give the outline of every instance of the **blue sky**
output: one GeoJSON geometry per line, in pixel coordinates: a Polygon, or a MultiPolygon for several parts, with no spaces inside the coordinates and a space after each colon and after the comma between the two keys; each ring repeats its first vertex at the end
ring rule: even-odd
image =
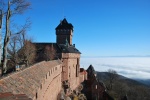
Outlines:
{"type": "Polygon", "coordinates": [[[64,17],[71,23],[73,24],[74,28],[73,43],[75,43],[77,48],[82,52],[82,56],[119,56],[138,55],[143,56],[150,55],[150,0],[39,0],[41,1],[34,0],[30,0],[32,4],[32,9],[28,11],[22,16],[18,16],[18,19],[22,19],[29,16],[32,22],[32,26],[28,34],[29,36],[33,36],[35,42],[55,42],[56,40],[55,29],[56,27],[64,17]]]}

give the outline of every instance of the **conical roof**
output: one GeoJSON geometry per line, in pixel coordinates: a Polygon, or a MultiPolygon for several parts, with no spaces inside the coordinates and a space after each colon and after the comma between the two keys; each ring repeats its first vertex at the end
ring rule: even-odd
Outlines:
{"type": "Polygon", "coordinates": [[[93,74],[97,74],[96,73],[93,66],[91,65],[90,65],[87,70],[87,72],[91,73],[90,72],[93,74]]]}

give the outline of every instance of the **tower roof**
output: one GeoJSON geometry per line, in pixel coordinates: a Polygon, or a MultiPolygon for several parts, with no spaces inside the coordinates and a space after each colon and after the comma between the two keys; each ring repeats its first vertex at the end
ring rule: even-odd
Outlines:
{"type": "Polygon", "coordinates": [[[88,74],[96,74],[94,67],[91,65],[90,65],[87,70],[88,74]]]}
{"type": "Polygon", "coordinates": [[[67,22],[66,18],[64,18],[56,28],[56,30],[59,29],[72,29],[73,31],[73,25],[72,24],[67,22]]]}

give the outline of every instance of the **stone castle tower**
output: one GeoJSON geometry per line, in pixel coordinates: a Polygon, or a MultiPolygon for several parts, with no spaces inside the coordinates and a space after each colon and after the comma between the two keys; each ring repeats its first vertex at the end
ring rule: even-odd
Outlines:
{"type": "Polygon", "coordinates": [[[80,54],[81,54],[79,50],[75,48],[75,45],[72,45],[73,28],[73,25],[72,24],[67,22],[66,18],[64,18],[59,24],[56,28],[56,43],[61,50],[59,59],[60,58],[62,62],[62,82],[64,81],[68,81],[70,85],[71,90],[72,89],[75,89],[79,84],[79,79],[80,63],[80,54]]]}
{"type": "Polygon", "coordinates": [[[68,41],[69,45],[72,45],[72,41],[73,31],[73,26],[70,22],[69,24],[65,18],[64,18],[56,28],[56,42],[59,44],[66,44],[66,41],[68,41]]]}

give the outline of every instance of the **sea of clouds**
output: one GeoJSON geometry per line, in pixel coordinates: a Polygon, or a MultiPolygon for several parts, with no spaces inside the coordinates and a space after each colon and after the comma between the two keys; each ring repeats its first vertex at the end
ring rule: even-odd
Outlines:
{"type": "Polygon", "coordinates": [[[136,79],[150,79],[150,57],[94,57],[96,58],[92,57],[81,57],[81,67],[85,68],[86,69],[90,66],[88,65],[93,65],[93,66],[95,70],[101,72],[105,72],[109,70],[107,69],[112,69],[117,71],[117,73],[126,77],[136,79]]]}

